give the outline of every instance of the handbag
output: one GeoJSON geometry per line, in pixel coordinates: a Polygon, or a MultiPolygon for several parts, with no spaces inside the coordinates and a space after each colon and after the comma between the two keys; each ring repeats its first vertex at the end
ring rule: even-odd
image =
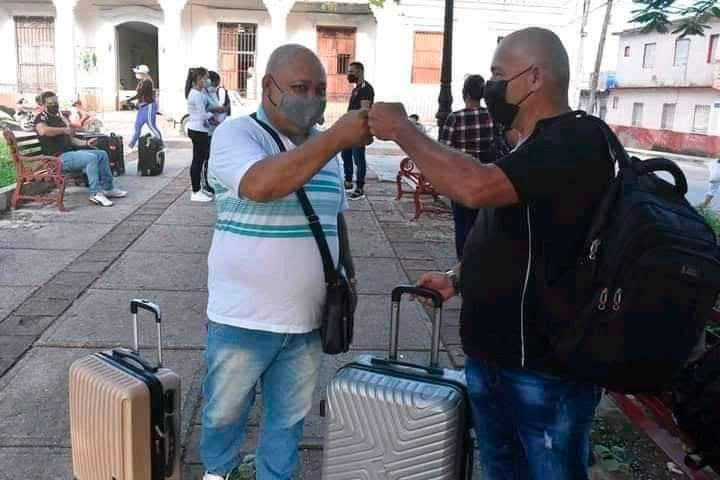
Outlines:
{"type": "MultiPolygon", "coordinates": [[[[327,293],[322,315],[320,331],[323,352],[332,355],[348,352],[352,341],[354,326],[354,313],[356,305],[355,296],[351,285],[341,267],[334,264],[327,241],[320,222],[304,189],[300,188],[296,193],[318,247],[322,261],[327,293]]],[[[285,152],[286,148],[275,130],[264,122],[258,119],[255,113],[250,116],[264,129],[272,136],[281,152],[285,152]]],[[[340,245],[344,244],[340,240],[340,245]]]]}

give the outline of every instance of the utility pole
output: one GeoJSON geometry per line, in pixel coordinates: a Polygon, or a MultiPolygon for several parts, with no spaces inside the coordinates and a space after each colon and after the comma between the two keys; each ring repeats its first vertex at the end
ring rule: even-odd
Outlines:
{"type": "MultiPolygon", "coordinates": [[[[576,68],[576,77],[582,82],[584,66],[584,49],[585,39],[587,35],[587,31],[586,30],[588,21],[590,2],[590,0],[583,0],[583,8],[580,29],[580,37],[576,68]]],[[[578,88],[578,108],[580,108],[581,90],[582,89],[578,88]]]]}
{"type": "Polygon", "coordinates": [[[599,74],[602,62],[607,32],[611,18],[611,13],[613,4],[613,0],[607,0],[605,15],[603,22],[594,68],[591,78],[589,99],[588,106],[588,114],[594,114],[596,101],[596,95],[599,79],[599,74]]]}

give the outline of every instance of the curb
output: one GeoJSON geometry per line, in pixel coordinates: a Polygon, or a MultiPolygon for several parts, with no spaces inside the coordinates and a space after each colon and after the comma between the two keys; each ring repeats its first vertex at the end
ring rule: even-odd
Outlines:
{"type": "Polygon", "coordinates": [[[4,212],[10,209],[11,199],[14,192],[16,184],[13,184],[0,188],[0,212],[4,212]]]}
{"type": "Polygon", "coordinates": [[[699,165],[706,165],[717,160],[714,158],[708,158],[685,155],[668,152],[644,150],[640,149],[627,148],[626,151],[632,155],[636,155],[648,157],[662,157],[677,162],[691,163],[699,165]]]}

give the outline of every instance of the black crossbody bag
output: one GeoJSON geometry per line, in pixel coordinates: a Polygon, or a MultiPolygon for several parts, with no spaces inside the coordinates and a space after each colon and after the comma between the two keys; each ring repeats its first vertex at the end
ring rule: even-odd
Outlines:
{"type": "MultiPolygon", "coordinates": [[[[304,189],[300,188],[296,193],[297,197],[308,220],[310,229],[316,241],[322,260],[327,292],[320,328],[322,344],[324,353],[333,355],[347,352],[352,342],[354,323],[354,312],[356,304],[352,287],[341,267],[334,265],[328,244],[318,216],[316,215],[304,189]]],[[[264,122],[258,119],[256,113],[250,116],[273,138],[281,152],[285,152],[286,148],[275,130],[264,122]]],[[[342,248],[343,242],[341,236],[339,243],[342,248]]],[[[338,228],[338,236],[343,234],[338,228]]],[[[341,252],[339,258],[343,257],[341,252]]]]}

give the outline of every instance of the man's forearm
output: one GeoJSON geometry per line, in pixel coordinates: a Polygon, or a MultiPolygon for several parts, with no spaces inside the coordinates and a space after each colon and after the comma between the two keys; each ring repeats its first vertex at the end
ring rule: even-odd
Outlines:
{"type": "Polygon", "coordinates": [[[67,128],[55,127],[45,127],[41,130],[38,130],[39,135],[43,136],[47,136],[51,137],[65,135],[67,134],[67,128]]]}
{"type": "Polygon", "coordinates": [[[407,153],[438,192],[446,195],[451,199],[469,207],[483,207],[507,205],[512,202],[504,188],[506,179],[497,166],[491,165],[483,165],[479,163],[471,156],[441,144],[420,132],[409,123],[408,127],[399,132],[396,141],[403,151],[407,153]]]}
{"type": "Polygon", "coordinates": [[[243,177],[240,183],[239,194],[254,201],[265,202],[282,198],[297,191],[309,181],[328,161],[339,153],[341,149],[331,130],[311,137],[297,148],[264,159],[254,164],[243,177]]]}
{"type": "Polygon", "coordinates": [[[89,146],[89,144],[87,140],[83,140],[75,137],[71,137],[71,141],[73,145],[73,146],[80,147],[85,147],[89,146]]]}

